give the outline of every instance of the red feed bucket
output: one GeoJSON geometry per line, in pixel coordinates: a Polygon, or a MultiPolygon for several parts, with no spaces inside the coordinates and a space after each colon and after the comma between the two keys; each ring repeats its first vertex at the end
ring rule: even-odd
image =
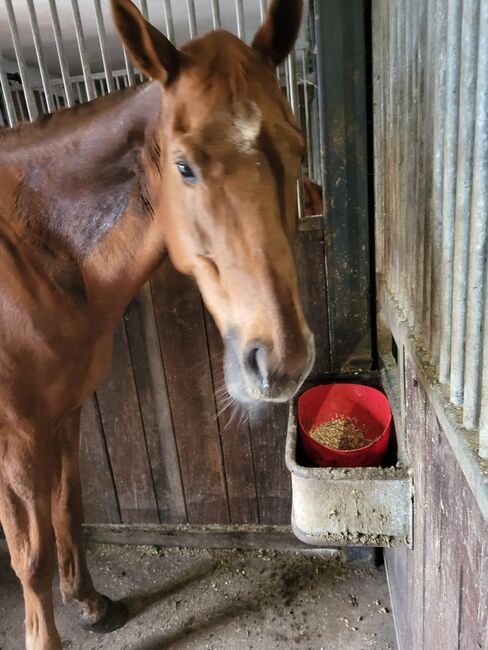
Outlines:
{"type": "Polygon", "coordinates": [[[331,384],[317,386],[304,392],[298,399],[298,417],[301,444],[306,455],[318,466],[361,467],[380,466],[387,449],[391,432],[392,416],[388,400],[385,395],[378,390],[367,386],[354,384],[331,384]],[[314,428],[339,417],[352,417],[366,426],[365,437],[373,441],[369,444],[358,449],[341,450],[327,446],[311,438],[309,434],[314,428]]]}

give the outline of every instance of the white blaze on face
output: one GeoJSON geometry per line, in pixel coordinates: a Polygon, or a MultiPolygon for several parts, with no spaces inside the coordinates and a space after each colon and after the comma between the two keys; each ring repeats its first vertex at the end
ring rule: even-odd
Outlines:
{"type": "Polygon", "coordinates": [[[232,140],[238,145],[240,152],[250,152],[253,148],[260,133],[262,120],[261,111],[255,103],[250,101],[245,103],[242,110],[234,119],[232,125],[232,140]]]}

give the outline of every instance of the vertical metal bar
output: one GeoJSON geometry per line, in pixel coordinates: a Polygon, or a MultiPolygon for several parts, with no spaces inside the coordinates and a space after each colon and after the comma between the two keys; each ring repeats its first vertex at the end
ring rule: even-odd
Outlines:
{"type": "Polygon", "coordinates": [[[450,390],[450,400],[455,405],[461,405],[463,401],[464,386],[467,284],[469,237],[472,184],[473,145],[476,97],[476,80],[478,44],[479,0],[464,0],[462,18],[460,78],[459,89],[459,104],[462,108],[459,115],[456,193],[455,230],[454,241],[452,318],[450,390]]]}
{"type": "Polygon", "coordinates": [[[67,65],[59,18],[55,0],[48,0],[55,41],[61,72],[66,99],[67,106],[69,107],[73,106],[73,94],[71,85],[69,69],[67,65]]]}
{"type": "MultiPolygon", "coordinates": [[[[424,230],[425,234],[424,255],[422,262],[424,270],[422,328],[424,344],[424,349],[430,349],[431,343],[432,278],[430,261],[433,249],[433,229],[434,223],[432,207],[433,177],[433,102],[435,87],[435,0],[427,0],[425,39],[424,78],[424,98],[425,105],[423,121],[424,163],[424,174],[425,178],[424,191],[424,230]]],[[[404,153],[408,157],[408,149],[404,153]]]]}
{"type": "MultiPolygon", "coordinates": [[[[300,124],[298,87],[296,64],[296,53],[293,49],[286,61],[286,67],[287,85],[289,89],[289,93],[288,98],[292,109],[298,124],[300,124]]],[[[297,183],[297,199],[298,219],[301,220],[304,216],[303,201],[304,203],[304,192],[302,179],[301,176],[297,183]]]]}
{"type": "Polygon", "coordinates": [[[0,51],[0,84],[5,108],[7,115],[8,123],[10,127],[14,126],[17,120],[10,87],[5,69],[2,53],[0,51]]]}
{"type": "Polygon", "coordinates": [[[38,111],[34,96],[27,73],[24,57],[22,51],[19,34],[14,11],[11,0],[5,0],[8,17],[9,26],[11,34],[20,75],[22,82],[23,90],[28,112],[28,116],[31,121],[35,119],[38,115],[38,111]]]}
{"type": "Polygon", "coordinates": [[[287,58],[286,63],[290,89],[289,101],[298,124],[300,127],[299,97],[298,92],[296,61],[296,51],[293,49],[287,58]]]}
{"type": "Polygon", "coordinates": [[[127,74],[128,86],[135,86],[135,75],[133,66],[127,54],[125,47],[123,47],[123,53],[125,65],[125,67],[127,74]]]}
{"type": "Polygon", "coordinates": [[[312,142],[310,126],[310,113],[308,93],[307,52],[302,49],[302,72],[303,82],[304,104],[305,128],[305,132],[307,148],[307,171],[310,178],[314,178],[313,158],[312,151],[312,142]]]}
{"type": "Polygon", "coordinates": [[[212,15],[213,27],[215,29],[220,29],[221,27],[221,16],[220,11],[219,0],[211,0],[212,15]]]}
{"type": "Polygon", "coordinates": [[[36,12],[33,0],[27,0],[27,4],[29,13],[29,17],[39,69],[47,107],[47,112],[51,113],[55,110],[52,95],[52,89],[49,75],[46,67],[43,49],[36,12]]]}
{"type": "Polygon", "coordinates": [[[459,102],[458,94],[460,59],[461,15],[462,0],[448,0],[447,24],[446,85],[444,160],[442,242],[441,275],[441,301],[439,378],[442,383],[447,383],[450,377],[451,361],[452,307],[453,272],[454,230],[454,224],[456,200],[456,173],[458,129],[458,112],[459,102]]]}
{"type": "Polygon", "coordinates": [[[148,9],[147,0],[141,0],[141,12],[143,16],[146,20],[149,20],[149,16],[148,9]]]}
{"type": "Polygon", "coordinates": [[[447,20],[447,7],[444,0],[437,0],[436,6],[435,63],[435,83],[433,132],[433,191],[432,195],[433,207],[433,245],[431,263],[431,283],[433,292],[431,298],[432,307],[431,316],[431,360],[434,365],[438,365],[439,361],[440,341],[440,287],[441,281],[439,272],[441,256],[443,185],[445,118],[446,92],[446,42],[447,20]]]}
{"type": "Polygon", "coordinates": [[[174,23],[172,9],[171,0],[163,0],[164,13],[165,21],[166,32],[167,36],[170,41],[174,42],[175,36],[174,23]]]}
{"type": "Polygon", "coordinates": [[[191,40],[197,36],[197,28],[195,8],[194,0],[186,0],[187,5],[188,23],[190,36],[191,40]]]}
{"type": "MultiPolygon", "coordinates": [[[[488,339],[482,346],[483,326],[488,338],[488,321],[483,322],[483,306],[487,296],[487,288],[485,283],[488,234],[487,224],[488,206],[488,2],[481,2],[480,10],[475,125],[471,214],[471,224],[469,256],[466,339],[469,343],[466,348],[465,387],[463,415],[463,423],[466,428],[477,427],[480,408],[481,396],[480,392],[481,382],[482,357],[486,355],[486,364],[488,368],[488,339]]],[[[488,409],[484,414],[482,427],[486,433],[485,448],[488,455],[488,409]]],[[[488,391],[488,372],[483,378],[484,385],[483,395],[488,391]]]]}
{"type": "Polygon", "coordinates": [[[245,34],[245,28],[244,13],[243,0],[235,0],[235,6],[237,26],[237,34],[240,39],[244,41],[246,37],[245,34]]]}
{"type": "Polygon", "coordinates": [[[290,71],[287,58],[282,65],[283,67],[282,69],[281,66],[277,67],[277,77],[279,85],[281,86],[281,70],[284,69],[286,95],[289,102],[291,105],[291,96],[292,92],[291,87],[291,82],[290,71]]]}
{"type": "Polygon", "coordinates": [[[71,0],[72,11],[74,20],[76,36],[85,84],[87,97],[89,101],[96,97],[92,75],[87,54],[83,29],[80,12],[79,9],[78,0],[71,0]]]}
{"type": "Polygon", "coordinates": [[[267,12],[267,0],[260,0],[260,16],[261,22],[263,22],[267,12]]]}
{"type": "Polygon", "coordinates": [[[101,0],[94,0],[97,29],[101,53],[104,71],[108,90],[109,93],[114,91],[113,71],[107,46],[106,33],[101,4],[101,0]]]}
{"type": "Polygon", "coordinates": [[[80,104],[84,103],[84,100],[83,95],[81,89],[81,85],[79,81],[75,82],[75,86],[78,100],[79,105],[80,104]]]}

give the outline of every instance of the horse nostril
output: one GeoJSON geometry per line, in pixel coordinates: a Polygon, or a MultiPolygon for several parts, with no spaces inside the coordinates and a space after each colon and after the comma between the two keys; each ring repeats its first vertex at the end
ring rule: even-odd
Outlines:
{"type": "Polygon", "coordinates": [[[243,361],[244,368],[247,374],[254,384],[256,386],[261,389],[267,389],[269,385],[268,362],[268,347],[262,341],[252,341],[246,345],[244,352],[243,361]]]}

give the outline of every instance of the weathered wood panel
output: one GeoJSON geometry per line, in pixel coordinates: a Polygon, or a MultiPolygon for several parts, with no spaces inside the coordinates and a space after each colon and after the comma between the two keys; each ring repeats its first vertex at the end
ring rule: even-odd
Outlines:
{"type": "Polygon", "coordinates": [[[125,318],[131,356],[139,402],[161,522],[171,522],[178,523],[187,521],[186,509],[175,438],[164,369],[161,356],[152,300],[150,285],[147,283],[139,295],[128,308],[125,318]]]}
{"type": "Polygon", "coordinates": [[[113,477],[99,414],[96,397],[92,395],[82,410],[81,423],[80,470],[83,489],[83,507],[85,520],[90,522],[101,521],[109,523],[120,523],[121,519],[113,477]]]}
{"type": "Polygon", "coordinates": [[[488,583],[486,579],[486,568],[488,564],[488,526],[479,509],[473,494],[461,470],[448,440],[437,419],[422,387],[417,382],[413,365],[407,361],[405,378],[406,388],[406,421],[409,428],[410,450],[414,472],[415,497],[414,550],[386,550],[386,559],[395,618],[402,650],[414,648],[434,649],[486,650],[488,642],[486,628],[488,583]]]}
{"type": "Polygon", "coordinates": [[[126,523],[141,521],[148,523],[159,523],[159,517],[142,421],[128,345],[125,323],[121,321],[116,330],[113,349],[112,372],[102,383],[97,391],[97,398],[119,502],[122,521],[126,523]]]}
{"type": "Polygon", "coordinates": [[[152,283],[154,290],[154,303],[160,343],[167,380],[186,502],[189,520],[196,523],[228,523],[230,518],[220,438],[216,416],[213,386],[202,303],[197,287],[192,280],[178,273],[167,259],[155,274],[152,283]]]}
{"type": "Polygon", "coordinates": [[[231,521],[242,523],[257,523],[259,519],[257,492],[253,452],[248,419],[244,410],[236,405],[231,401],[225,388],[223,372],[223,345],[221,337],[213,320],[209,313],[205,310],[206,328],[209,345],[210,357],[215,397],[225,471],[231,521]]]}
{"type": "MultiPolygon", "coordinates": [[[[161,522],[171,524],[186,523],[288,524],[290,516],[290,478],[284,462],[287,414],[284,406],[265,407],[248,415],[243,408],[225,407],[228,397],[223,388],[222,341],[213,321],[203,306],[200,295],[193,281],[180,275],[167,260],[129,307],[116,335],[112,370],[98,392],[101,419],[97,420],[91,404],[84,408],[82,459],[84,474],[86,520],[93,523],[115,523],[119,521],[118,498],[123,523],[161,522]],[[110,457],[104,458],[105,447],[110,457]]],[[[313,376],[322,375],[330,370],[330,355],[323,231],[299,232],[295,246],[300,290],[305,314],[315,336],[317,353],[313,376]]]]}

